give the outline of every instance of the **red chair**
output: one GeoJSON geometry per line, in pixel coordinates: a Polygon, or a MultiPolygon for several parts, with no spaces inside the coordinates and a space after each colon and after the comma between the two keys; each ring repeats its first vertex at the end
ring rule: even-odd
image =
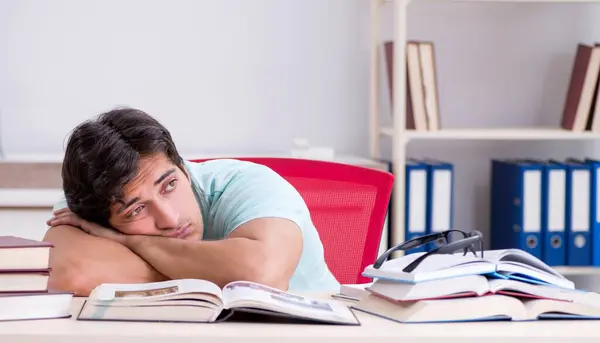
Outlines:
{"type": "MultiPolygon", "coordinates": [[[[292,184],[299,192],[307,204],[313,221],[318,231],[324,247],[325,259],[335,277],[343,284],[364,283],[372,280],[361,275],[364,268],[376,260],[389,203],[394,177],[390,173],[364,167],[325,161],[289,158],[236,158],[268,166],[292,184]]],[[[206,160],[196,159],[192,162],[201,162],[206,160]]]]}

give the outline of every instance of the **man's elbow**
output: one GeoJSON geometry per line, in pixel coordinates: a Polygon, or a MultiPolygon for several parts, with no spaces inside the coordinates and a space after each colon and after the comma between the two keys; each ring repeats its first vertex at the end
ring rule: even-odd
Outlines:
{"type": "Polygon", "coordinates": [[[243,278],[245,280],[286,291],[289,287],[289,283],[292,275],[296,268],[297,263],[282,263],[282,261],[269,254],[262,253],[257,256],[255,256],[246,268],[243,278]]]}
{"type": "Polygon", "coordinates": [[[60,291],[73,292],[77,296],[88,296],[97,285],[88,273],[74,265],[67,267],[58,267],[56,266],[52,269],[48,283],[48,288],[53,290],[60,291]]]}

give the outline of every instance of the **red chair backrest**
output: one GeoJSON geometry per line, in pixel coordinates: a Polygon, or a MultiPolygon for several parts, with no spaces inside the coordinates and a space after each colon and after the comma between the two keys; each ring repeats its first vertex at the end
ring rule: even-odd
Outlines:
{"type": "MultiPolygon", "coordinates": [[[[314,224],[318,231],[324,247],[325,259],[330,269],[341,284],[365,283],[372,280],[361,276],[363,269],[376,260],[391,194],[394,177],[391,173],[364,167],[326,161],[288,158],[257,157],[259,158],[235,158],[268,166],[292,184],[299,192],[307,204],[314,224]]],[[[207,159],[195,159],[191,162],[201,162],[207,159]]]]}

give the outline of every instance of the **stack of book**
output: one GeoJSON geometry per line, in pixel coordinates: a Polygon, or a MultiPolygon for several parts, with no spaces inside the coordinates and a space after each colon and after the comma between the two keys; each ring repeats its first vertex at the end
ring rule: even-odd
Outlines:
{"type": "Polygon", "coordinates": [[[48,289],[48,281],[51,271],[49,265],[49,253],[52,245],[46,242],[42,242],[14,236],[0,236],[0,321],[9,320],[39,319],[60,318],[70,317],[72,293],[52,291],[48,289]]]}
{"type": "Polygon", "coordinates": [[[434,254],[427,257],[410,273],[403,272],[404,268],[424,253],[415,253],[387,261],[378,270],[369,265],[362,274],[376,279],[366,287],[362,293],[356,291],[353,296],[359,299],[352,307],[357,310],[402,323],[508,320],[519,321],[545,319],[600,319],[600,294],[577,290],[572,282],[538,259],[524,251],[516,249],[508,250],[489,250],[484,252],[484,258],[470,254],[434,254]]]}

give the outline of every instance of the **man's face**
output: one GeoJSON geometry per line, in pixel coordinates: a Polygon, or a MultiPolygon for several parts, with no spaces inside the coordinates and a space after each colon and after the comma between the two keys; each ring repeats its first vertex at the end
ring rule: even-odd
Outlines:
{"type": "Polygon", "coordinates": [[[111,226],[123,233],[134,235],[152,235],[170,237],[189,240],[198,240],[202,238],[203,230],[203,223],[201,211],[194,194],[189,176],[175,165],[163,154],[157,154],[152,156],[141,159],[138,174],[124,189],[123,203],[118,202],[111,206],[109,222],[111,226]]]}

